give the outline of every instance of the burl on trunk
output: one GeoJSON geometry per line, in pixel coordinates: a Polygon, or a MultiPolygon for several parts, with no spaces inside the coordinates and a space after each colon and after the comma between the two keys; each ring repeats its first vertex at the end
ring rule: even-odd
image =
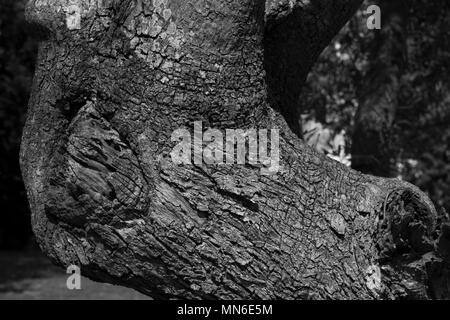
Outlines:
{"type": "Polygon", "coordinates": [[[42,30],[43,36],[21,152],[21,163],[31,206],[34,231],[43,251],[59,266],[80,265],[83,274],[93,279],[131,287],[156,298],[345,299],[439,298],[447,296],[447,224],[441,223],[431,202],[419,189],[404,182],[363,175],[316,153],[299,139],[299,117],[296,103],[307,74],[323,49],[359,6],[361,0],[152,0],[31,0],[27,8],[27,19],[42,30]],[[260,167],[251,165],[176,165],[169,157],[174,145],[170,134],[181,127],[192,128],[195,121],[202,121],[204,128],[229,129],[267,128],[280,130],[280,168],[276,174],[262,176],[260,167]]]}

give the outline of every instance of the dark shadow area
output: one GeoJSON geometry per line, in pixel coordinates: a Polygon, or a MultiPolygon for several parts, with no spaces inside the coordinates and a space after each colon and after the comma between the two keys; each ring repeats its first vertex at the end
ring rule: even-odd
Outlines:
{"type": "Polygon", "coordinates": [[[81,290],[68,290],[66,283],[69,275],[63,270],[55,266],[42,254],[38,248],[31,246],[20,251],[0,251],[0,300],[23,300],[21,299],[37,300],[47,299],[62,300],[148,300],[149,298],[129,288],[94,282],[86,278],[81,277],[81,290]]]}
{"type": "Polygon", "coordinates": [[[19,157],[21,134],[25,119],[26,108],[30,92],[37,51],[37,41],[33,33],[33,28],[25,22],[23,13],[25,1],[3,0],[0,3],[0,155],[0,205],[1,211],[0,236],[0,250],[23,248],[27,243],[31,235],[30,216],[28,204],[19,166],[19,157]]]}

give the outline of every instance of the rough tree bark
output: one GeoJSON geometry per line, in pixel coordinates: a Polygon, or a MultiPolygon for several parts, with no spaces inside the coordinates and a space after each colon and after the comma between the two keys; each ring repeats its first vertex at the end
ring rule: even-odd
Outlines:
{"type": "Polygon", "coordinates": [[[298,124],[294,103],[306,75],[322,50],[361,4],[359,0],[270,1],[250,0],[146,0],[101,1],[36,0],[29,3],[27,11],[28,20],[37,23],[44,32],[21,152],[22,167],[31,206],[34,231],[43,251],[58,265],[80,264],[83,274],[93,279],[132,287],[155,298],[241,298],[326,299],[436,298],[446,295],[446,225],[439,229],[434,206],[420,190],[404,182],[363,175],[316,153],[297,137],[298,124]],[[193,128],[193,121],[203,121],[204,128],[280,128],[281,169],[278,174],[264,177],[256,166],[178,166],[170,161],[171,133],[181,127],[193,128]],[[81,8],[81,26],[77,25],[70,2],[81,8]]]}

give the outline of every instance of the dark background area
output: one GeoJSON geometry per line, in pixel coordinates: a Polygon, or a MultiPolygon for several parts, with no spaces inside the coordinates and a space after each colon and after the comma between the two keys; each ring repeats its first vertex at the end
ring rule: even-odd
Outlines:
{"type": "Polygon", "coordinates": [[[32,33],[31,27],[25,23],[23,12],[25,1],[9,0],[0,0],[0,156],[0,206],[1,210],[0,235],[0,249],[20,249],[26,245],[31,234],[30,218],[26,195],[21,176],[18,158],[20,147],[21,133],[25,119],[25,114],[33,76],[37,50],[37,43],[32,33]]]}
{"type": "MultiPolygon", "coordinates": [[[[327,48],[311,73],[299,103],[303,116],[304,137],[307,143],[336,160],[369,173],[380,172],[384,175],[404,179],[417,185],[429,194],[442,214],[450,209],[450,3],[446,0],[426,1],[422,0],[400,1],[366,1],[363,7],[327,48]],[[374,111],[370,123],[378,124],[369,130],[377,131],[373,135],[382,138],[365,143],[374,147],[365,154],[357,146],[357,137],[371,133],[359,131],[369,127],[357,115],[366,109],[374,111]],[[363,11],[372,2],[381,6],[383,20],[382,31],[368,30],[366,25],[367,17],[363,11]],[[368,158],[371,152],[383,156],[383,161],[375,161],[369,166],[356,165],[362,159],[368,158]],[[379,99],[379,92],[391,92],[394,98],[386,102],[379,99]],[[381,162],[387,165],[381,169],[381,162]]],[[[19,156],[21,133],[24,122],[37,53],[37,41],[32,27],[26,24],[23,14],[25,0],[0,0],[0,251],[0,291],[20,290],[9,284],[27,277],[40,277],[44,274],[35,270],[50,270],[53,275],[57,273],[37,251],[32,237],[29,209],[19,167],[19,156]],[[33,272],[25,266],[34,266],[33,272]]],[[[123,298],[129,291],[116,294],[123,298]]],[[[102,291],[93,285],[93,290],[102,291]]],[[[63,278],[60,272],[57,277],[63,278]]]]}
{"type": "Polygon", "coordinates": [[[411,182],[427,192],[441,212],[450,208],[450,1],[444,0],[429,1],[421,0],[381,0],[365,2],[361,9],[326,49],[311,73],[299,103],[304,115],[305,140],[339,161],[346,162],[346,157],[351,157],[352,166],[366,173],[399,178],[411,182]],[[363,12],[373,2],[380,6],[382,14],[382,30],[368,30],[366,25],[367,17],[363,12]],[[381,155],[382,161],[371,166],[361,166],[358,162],[369,155],[381,155]],[[377,131],[378,139],[369,139],[374,133],[369,131],[377,131]],[[389,96],[383,101],[383,95],[389,96]],[[365,120],[358,112],[366,116],[365,120]],[[345,149],[339,149],[344,143],[345,149]],[[383,169],[382,163],[388,167],[383,169]]]}

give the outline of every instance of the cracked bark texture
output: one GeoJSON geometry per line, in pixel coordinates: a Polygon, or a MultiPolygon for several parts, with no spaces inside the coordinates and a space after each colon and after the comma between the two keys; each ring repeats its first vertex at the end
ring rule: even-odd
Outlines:
{"type": "Polygon", "coordinates": [[[27,18],[42,30],[43,37],[21,152],[21,163],[31,205],[33,229],[42,249],[58,266],[80,265],[83,274],[93,279],[131,287],[156,298],[257,299],[367,299],[442,298],[447,296],[447,255],[449,227],[439,219],[433,205],[421,191],[407,183],[360,174],[316,153],[298,138],[298,116],[295,109],[295,100],[310,68],[322,50],[351,16],[362,1],[346,0],[327,1],[191,0],[103,0],[33,0],[28,3],[27,18]],[[193,128],[193,121],[203,121],[204,128],[280,128],[280,172],[265,177],[256,166],[197,165],[177,166],[170,159],[172,131],[184,127],[193,128]]]}

